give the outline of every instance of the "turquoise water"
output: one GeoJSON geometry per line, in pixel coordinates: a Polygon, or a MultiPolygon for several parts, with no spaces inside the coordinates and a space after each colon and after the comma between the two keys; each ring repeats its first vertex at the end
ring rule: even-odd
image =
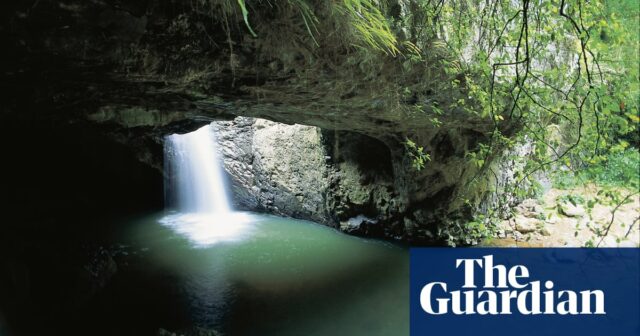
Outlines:
{"type": "Polygon", "coordinates": [[[310,222],[257,214],[238,212],[218,218],[160,214],[142,218],[133,222],[123,236],[131,250],[138,251],[138,269],[151,270],[150,281],[166,280],[165,291],[170,292],[182,317],[176,321],[158,322],[162,328],[195,326],[217,330],[229,335],[409,335],[408,299],[409,260],[407,249],[387,242],[360,238],[343,234],[333,229],[310,222]]]}

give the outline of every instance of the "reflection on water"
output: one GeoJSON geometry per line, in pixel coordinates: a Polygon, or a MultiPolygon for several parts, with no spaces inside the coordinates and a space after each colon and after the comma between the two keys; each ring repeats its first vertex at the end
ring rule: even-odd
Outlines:
{"type": "Polygon", "coordinates": [[[175,214],[165,216],[151,216],[135,222],[123,238],[144,251],[141,270],[154,269],[152,281],[163,281],[159,278],[171,279],[164,286],[165,290],[178,294],[180,303],[175,304],[176,315],[188,315],[188,321],[179,321],[186,326],[195,326],[215,329],[229,335],[408,335],[408,311],[408,250],[391,244],[344,235],[330,228],[308,222],[250,213],[232,213],[224,217],[175,214]]]}
{"type": "Polygon", "coordinates": [[[227,241],[237,241],[247,237],[255,227],[251,225],[252,219],[250,213],[240,212],[222,212],[218,213],[172,213],[162,218],[159,222],[179,234],[190,240],[194,246],[202,248],[214,245],[214,244],[227,241]]]}

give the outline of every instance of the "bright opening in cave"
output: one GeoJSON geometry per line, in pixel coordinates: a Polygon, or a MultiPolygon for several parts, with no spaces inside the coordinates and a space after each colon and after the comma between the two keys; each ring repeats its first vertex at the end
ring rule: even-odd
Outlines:
{"type": "Polygon", "coordinates": [[[208,125],[186,134],[175,134],[165,137],[165,169],[167,169],[167,180],[165,194],[168,206],[181,212],[215,214],[227,213],[231,211],[227,195],[223,173],[219,159],[215,135],[210,125],[208,125]]]}
{"type": "Polygon", "coordinates": [[[234,241],[246,236],[249,232],[250,215],[242,212],[233,212],[227,194],[225,178],[218,153],[216,136],[211,126],[207,125],[195,131],[185,134],[173,134],[165,138],[164,156],[166,176],[165,183],[165,202],[169,214],[159,222],[186,237],[197,247],[206,247],[222,241],[234,241]]]}

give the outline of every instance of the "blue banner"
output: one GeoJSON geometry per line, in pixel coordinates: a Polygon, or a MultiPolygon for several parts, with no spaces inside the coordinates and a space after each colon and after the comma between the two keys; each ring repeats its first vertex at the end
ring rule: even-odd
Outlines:
{"type": "Polygon", "coordinates": [[[640,249],[636,248],[470,248],[466,249],[426,248],[411,249],[410,319],[411,336],[426,335],[490,335],[494,336],[597,335],[635,336],[640,335],[640,249]]]}

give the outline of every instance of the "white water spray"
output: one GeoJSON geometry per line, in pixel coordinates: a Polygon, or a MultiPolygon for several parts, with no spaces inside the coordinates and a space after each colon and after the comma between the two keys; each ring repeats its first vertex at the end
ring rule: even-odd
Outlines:
{"type": "Polygon", "coordinates": [[[165,183],[165,198],[167,208],[177,211],[163,218],[160,222],[179,233],[183,234],[199,247],[205,247],[221,241],[237,240],[247,232],[248,214],[232,212],[226,192],[225,181],[221,162],[218,156],[217,142],[213,128],[209,125],[190,133],[181,135],[173,134],[165,138],[165,172],[167,177],[165,183]]]}
{"type": "Polygon", "coordinates": [[[175,134],[167,137],[165,144],[165,161],[167,165],[169,180],[167,184],[167,203],[181,212],[219,214],[231,212],[226,192],[223,173],[217,152],[217,143],[211,126],[207,125],[193,132],[181,135],[175,134]]]}

